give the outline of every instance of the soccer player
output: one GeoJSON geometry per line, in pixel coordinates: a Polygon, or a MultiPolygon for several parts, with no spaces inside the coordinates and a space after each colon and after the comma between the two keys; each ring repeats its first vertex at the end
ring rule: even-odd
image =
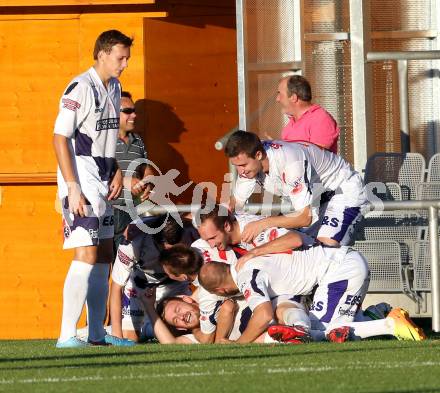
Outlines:
{"type": "MultiPolygon", "coordinates": [[[[143,298],[144,304],[154,328],[155,335],[159,342],[163,344],[196,344],[200,343],[201,334],[200,327],[200,310],[195,296],[189,297],[190,296],[172,297],[166,298],[159,302],[156,310],[155,305],[154,296],[146,294],[143,298]],[[186,334],[176,335],[177,332],[186,334]]],[[[242,299],[235,300],[231,299],[225,299],[218,307],[217,323],[219,327],[216,332],[214,343],[221,343],[238,339],[246,327],[252,313],[246,302],[242,299]]],[[[254,341],[260,343],[272,343],[277,342],[270,337],[266,332],[254,341]]]]}
{"type": "Polygon", "coordinates": [[[419,329],[409,320],[406,312],[400,309],[395,309],[383,320],[363,322],[352,322],[367,292],[369,280],[369,272],[367,262],[360,253],[347,247],[335,248],[325,248],[317,246],[308,250],[295,252],[291,255],[281,254],[252,258],[238,273],[233,265],[215,262],[203,265],[198,276],[200,285],[210,292],[220,296],[236,296],[242,293],[253,313],[246,329],[237,341],[241,343],[251,342],[268,328],[274,317],[281,323],[293,327],[275,326],[268,333],[284,342],[291,340],[309,341],[312,337],[316,342],[327,338],[332,341],[345,341],[351,329],[355,337],[363,338],[377,335],[390,334],[402,339],[413,340],[421,340],[425,338],[423,331],[419,329]],[[302,310],[296,307],[292,308],[288,306],[288,299],[293,295],[309,294],[316,285],[317,287],[313,297],[313,304],[308,315],[302,310]],[[271,299],[276,297],[280,299],[275,312],[271,299]],[[347,327],[334,332],[334,327],[347,327]]]}
{"type": "Polygon", "coordinates": [[[145,292],[154,287],[157,291],[158,302],[165,297],[183,294],[190,295],[189,281],[185,280],[176,281],[168,278],[158,260],[161,251],[169,248],[176,243],[191,244],[194,240],[191,222],[189,220],[189,225],[182,227],[170,216],[163,216],[142,218],[143,222],[152,228],[163,228],[155,234],[145,233],[138,228],[135,221],[129,225],[126,232],[127,238],[119,246],[112,272],[112,281],[110,297],[110,312],[112,327],[112,335],[118,338],[127,338],[134,341],[139,341],[148,337],[149,332],[144,329],[148,324],[148,318],[145,314],[145,310],[141,298],[145,292]]]}
{"type": "Polygon", "coordinates": [[[331,246],[347,245],[352,242],[354,226],[361,218],[362,210],[367,204],[366,192],[360,175],[352,169],[348,163],[339,156],[311,144],[303,143],[291,143],[280,141],[269,141],[263,142],[253,133],[238,130],[230,136],[225,148],[225,153],[236,168],[239,175],[233,192],[237,210],[246,202],[258,184],[285,198],[289,199],[292,205],[293,211],[286,215],[270,217],[250,223],[242,231],[242,241],[250,242],[265,229],[271,227],[298,228],[310,227],[313,222],[318,221],[318,214],[312,203],[318,202],[322,191],[334,193],[326,206],[321,219],[316,237],[321,243],[331,246]]]}
{"type": "Polygon", "coordinates": [[[212,260],[220,261],[224,260],[230,263],[235,262],[234,253],[238,260],[238,268],[248,260],[257,256],[280,252],[291,253],[293,249],[296,249],[303,246],[307,247],[313,244],[313,239],[303,233],[296,231],[290,231],[284,228],[271,227],[265,229],[256,236],[251,243],[242,242],[242,234],[244,230],[249,223],[256,222],[266,218],[263,216],[258,216],[250,214],[233,214],[226,210],[223,206],[215,205],[211,211],[204,213],[198,211],[199,222],[197,228],[199,232],[201,239],[197,240],[192,246],[198,248],[205,257],[205,262],[212,260]],[[227,257],[229,250],[235,252],[227,257]],[[217,255],[211,255],[216,249],[217,255]]]}
{"type": "Polygon", "coordinates": [[[101,33],[96,41],[93,54],[95,62],[91,68],[71,81],[60,100],[59,111],[55,124],[53,142],[58,164],[58,194],[63,207],[64,249],[75,248],[73,259],[65,280],[63,294],[63,311],[60,335],[56,347],[61,348],[81,347],[89,345],[76,337],[76,326],[86,299],[87,305],[89,328],[89,342],[95,344],[105,344],[105,331],[103,327],[108,289],[109,266],[113,259],[112,239],[113,235],[113,212],[109,201],[117,198],[122,188],[122,176],[115,160],[116,139],[118,134],[121,87],[118,78],[127,66],[130,55],[130,49],[133,40],[115,29],[101,33]]]}

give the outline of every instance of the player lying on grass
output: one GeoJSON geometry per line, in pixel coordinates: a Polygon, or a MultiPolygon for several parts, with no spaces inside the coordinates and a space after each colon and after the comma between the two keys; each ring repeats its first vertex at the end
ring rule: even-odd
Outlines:
{"type": "Polygon", "coordinates": [[[404,310],[394,308],[384,320],[360,322],[353,322],[367,291],[369,282],[369,272],[367,262],[360,253],[344,246],[336,249],[317,246],[305,251],[297,251],[290,255],[284,254],[269,255],[249,260],[239,272],[234,266],[218,262],[213,262],[203,265],[198,276],[200,284],[208,291],[217,295],[228,297],[243,294],[253,314],[246,329],[240,338],[240,342],[251,342],[268,329],[275,317],[281,325],[271,326],[268,331],[272,336],[284,341],[294,340],[298,342],[311,340],[320,341],[327,339],[339,342],[346,341],[349,337],[362,338],[380,335],[393,335],[399,339],[408,340],[425,340],[424,332],[414,325],[404,310]],[[290,306],[288,299],[295,295],[309,294],[317,284],[318,285],[313,297],[313,304],[308,314],[300,308],[290,306]],[[279,299],[275,310],[270,300],[275,297],[279,299]]]}
{"type": "MultiPolygon", "coordinates": [[[[196,299],[197,293],[192,296],[169,297],[164,299],[155,307],[155,297],[154,290],[145,292],[143,299],[144,306],[152,323],[155,336],[161,344],[196,344],[200,343],[201,332],[200,327],[200,310],[196,299]]],[[[217,328],[214,343],[221,343],[227,340],[238,340],[241,334],[245,329],[252,313],[244,299],[226,299],[219,306],[217,310],[216,317],[217,328]]],[[[271,343],[276,342],[265,332],[253,342],[262,343],[271,343]]]]}

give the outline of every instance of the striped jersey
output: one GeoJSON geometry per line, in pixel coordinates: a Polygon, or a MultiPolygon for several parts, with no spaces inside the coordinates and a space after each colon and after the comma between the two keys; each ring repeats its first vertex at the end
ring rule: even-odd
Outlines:
{"type": "MultiPolygon", "coordinates": [[[[127,134],[128,138],[128,143],[126,143],[122,140],[118,138],[116,148],[116,155],[115,155],[118,165],[121,170],[124,177],[138,177],[137,170],[139,170],[139,165],[145,163],[142,159],[146,159],[147,155],[144,143],[141,137],[135,133],[130,132],[127,134]],[[138,165],[132,165],[134,161],[138,161],[138,165]]],[[[113,204],[118,205],[126,205],[125,193],[123,190],[119,197],[113,204]]],[[[131,193],[127,194],[131,196],[131,193]]]]}
{"type": "MultiPolygon", "coordinates": [[[[59,105],[59,112],[55,122],[54,133],[67,137],[74,167],[82,192],[87,199],[106,198],[108,193],[108,183],[114,173],[115,167],[115,157],[116,143],[119,127],[119,118],[121,87],[119,81],[115,78],[110,78],[107,89],[92,66],[89,70],[73,79],[62,96],[59,105]]],[[[68,195],[67,186],[58,167],[58,189],[59,197],[62,198],[68,195]]]]}

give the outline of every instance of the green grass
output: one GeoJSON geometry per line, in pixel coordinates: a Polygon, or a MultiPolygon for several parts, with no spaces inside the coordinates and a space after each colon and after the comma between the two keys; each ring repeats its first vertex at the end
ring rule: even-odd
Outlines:
{"type": "Polygon", "coordinates": [[[155,344],[140,345],[130,348],[102,347],[73,350],[55,350],[53,341],[0,341],[0,392],[131,392],[175,392],[179,393],[214,392],[260,392],[264,393],[283,392],[360,392],[364,393],[393,392],[440,392],[440,340],[431,339],[423,342],[401,342],[393,340],[377,340],[339,344],[327,343],[317,343],[298,345],[214,345],[170,346],[155,344]]]}

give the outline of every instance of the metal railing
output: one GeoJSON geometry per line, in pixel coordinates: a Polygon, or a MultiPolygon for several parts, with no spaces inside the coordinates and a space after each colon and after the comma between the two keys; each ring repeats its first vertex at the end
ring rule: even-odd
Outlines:
{"type": "Polygon", "coordinates": [[[431,60],[440,59],[440,50],[434,50],[432,51],[399,51],[377,52],[368,52],[366,56],[366,62],[385,61],[397,61],[398,77],[399,99],[400,128],[402,133],[401,146],[401,152],[410,152],[410,135],[409,112],[408,81],[408,60],[431,60]]]}
{"type": "MultiPolygon", "coordinates": [[[[438,232],[438,215],[440,207],[440,200],[435,200],[413,201],[387,201],[370,204],[370,210],[378,211],[409,210],[428,210],[429,214],[429,230],[431,234],[429,238],[431,257],[431,277],[432,287],[431,291],[432,303],[432,330],[435,332],[440,332],[440,276],[439,253],[439,245],[438,232]]],[[[175,205],[173,206],[159,206],[151,207],[147,210],[149,214],[163,214],[169,212],[183,213],[196,212],[200,207],[200,205],[175,205]]],[[[245,208],[246,211],[255,214],[262,212],[276,214],[282,212],[286,212],[286,205],[280,204],[248,204],[245,208]]],[[[142,204],[136,207],[139,214],[144,214],[142,204]]]]}

